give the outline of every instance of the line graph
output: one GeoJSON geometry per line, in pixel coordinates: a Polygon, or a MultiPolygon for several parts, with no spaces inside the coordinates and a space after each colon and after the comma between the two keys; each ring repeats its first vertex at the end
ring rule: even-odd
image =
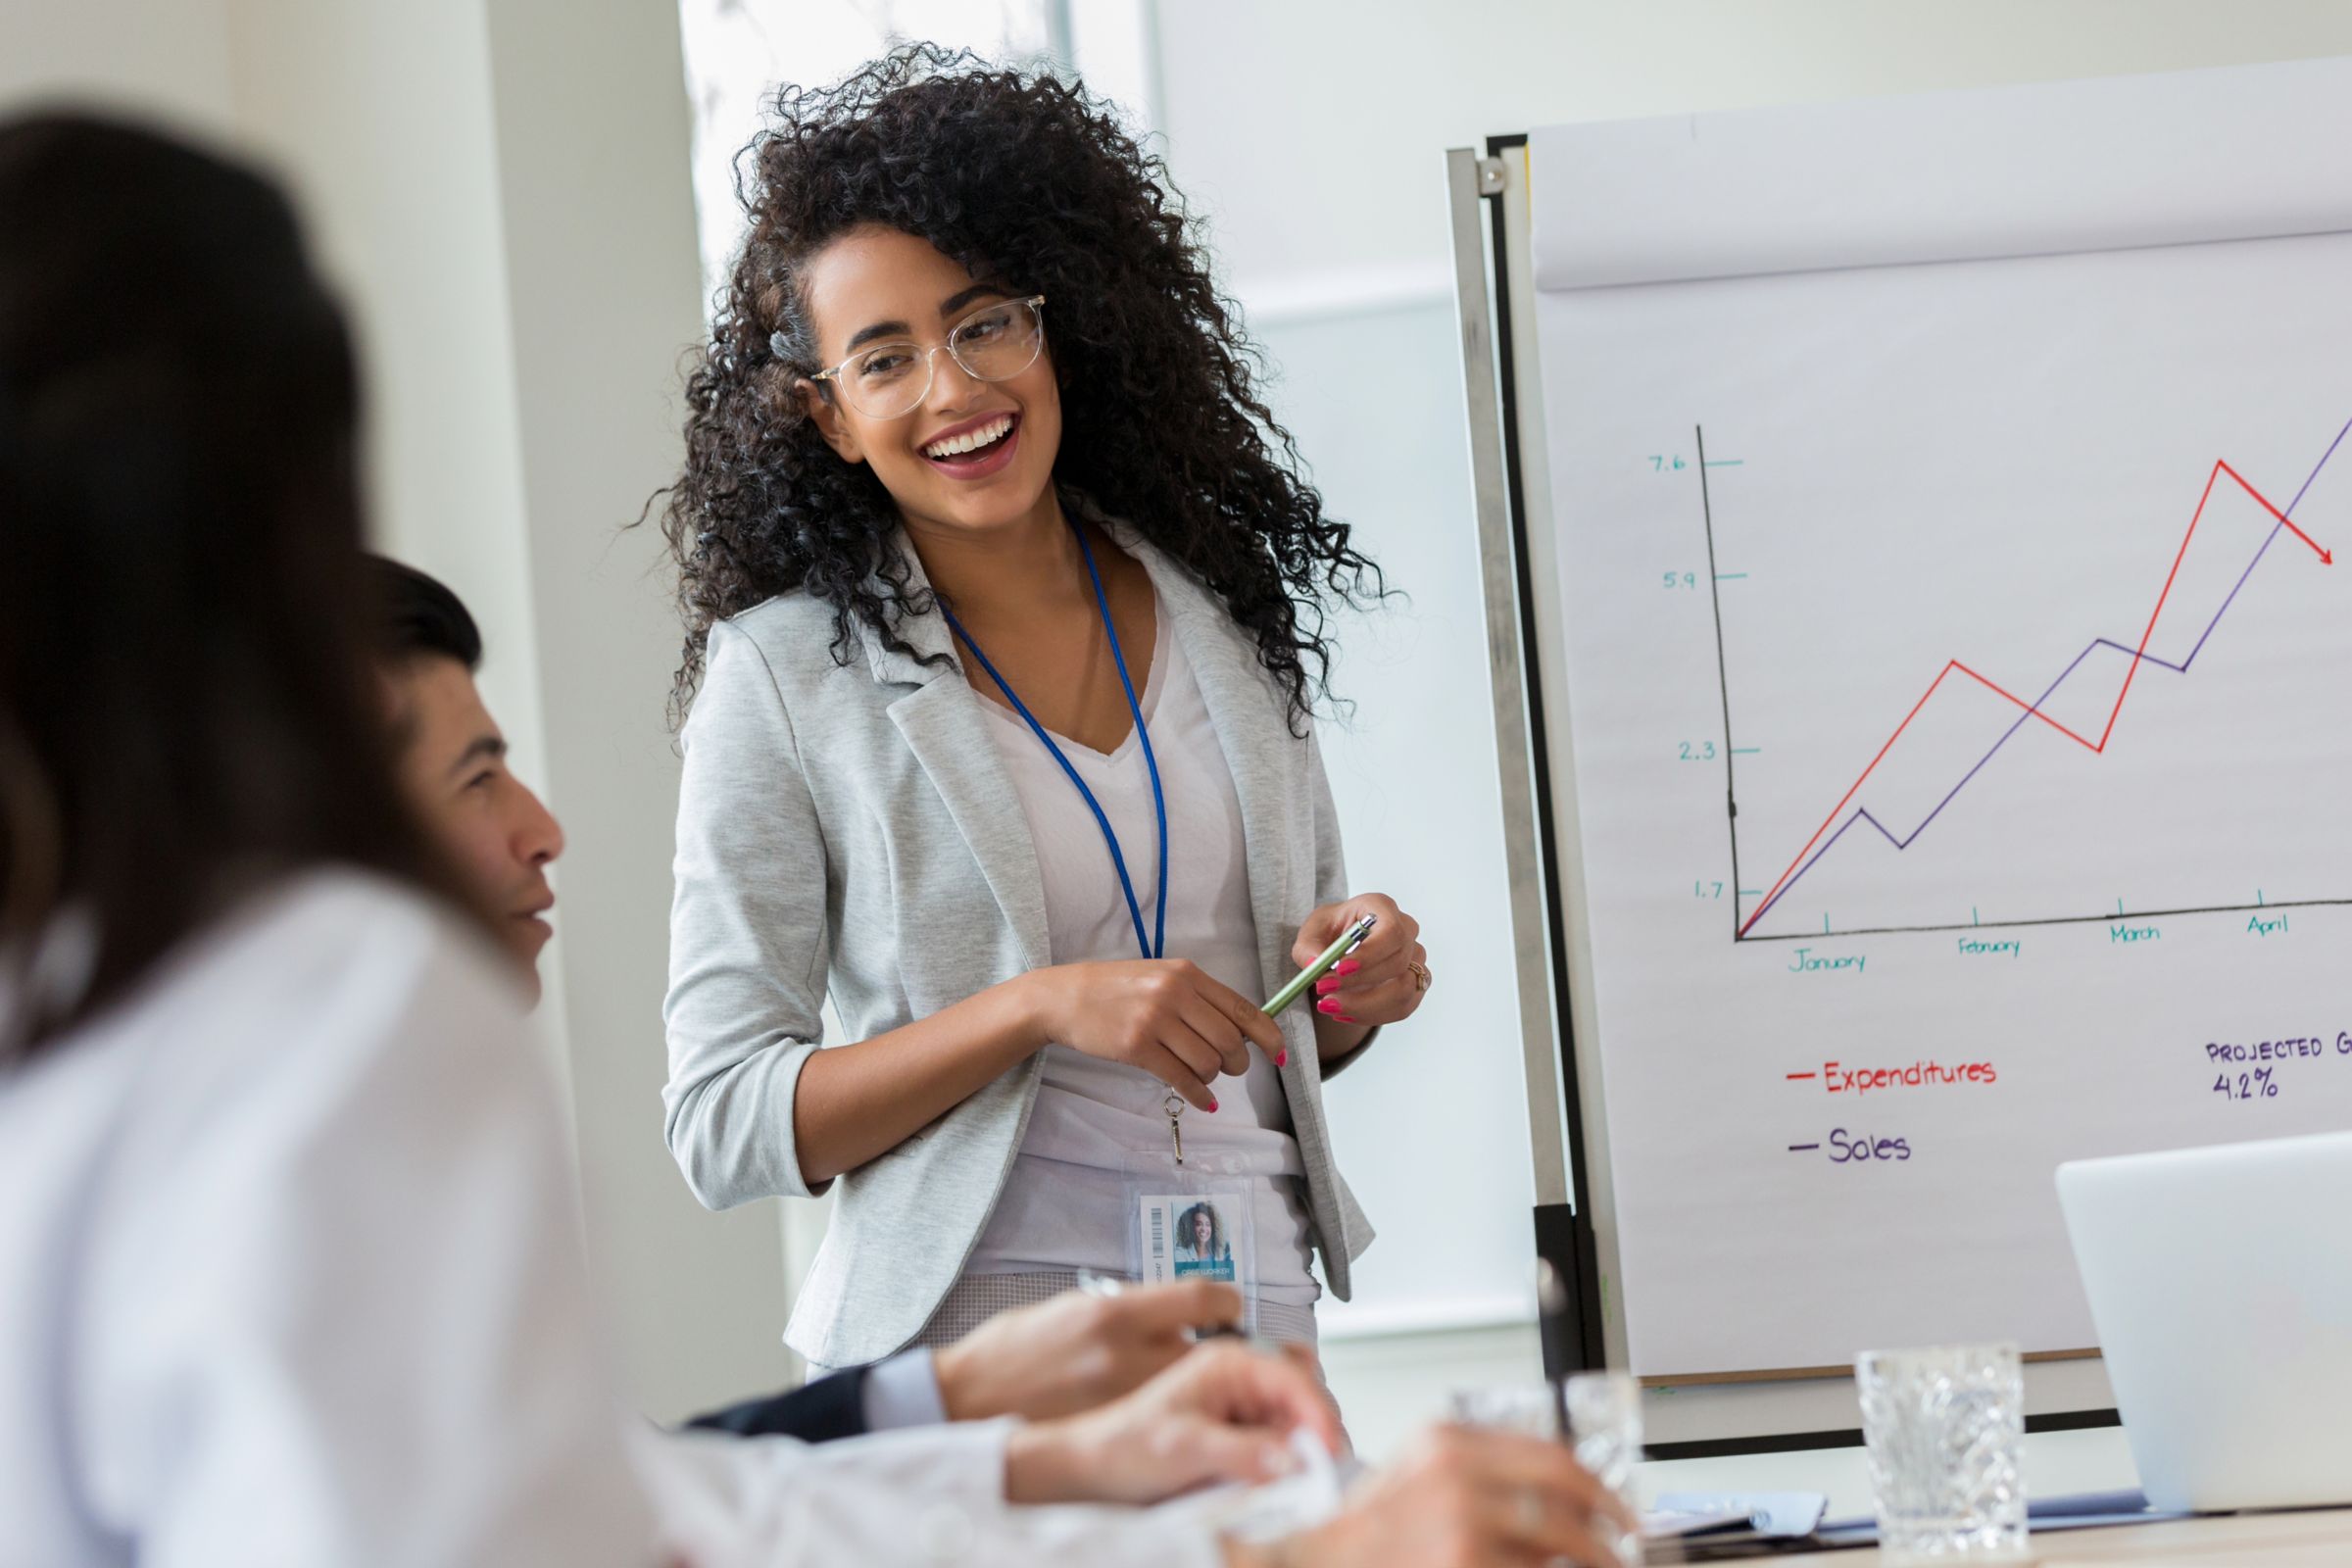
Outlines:
{"type": "MultiPolygon", "coordinates": [[[[2135,647],[2095,634],[2035,699],[2027,701],[1957,658],[1950,659],[1743,920],[1736,892],[1734,941],[1814,940],[1822,936],[2081,923],[2155,915],[2351,904],[2352,900],[2307,900],[2276,905],[2236,905],[2143,910],[2123,909],[2028,919],[1866,927],[1823,932],[1756,933],[1754,927],[1859,824],[1866,823],[1898,853],[1910,848],[2025,726],[2036,720],[2095,756],[2103,756],[2142,664],[2151,664],[2184,677],[2280,534],[2291,534],[2324,565],[2333,565],[2333,554],[2293,521],[2292,514],[2352,430],[2349,419],[2336,433],[2284,509],[2277,506],[2224,457],[2216,459],[2135,647]],[[1908,833],[1897,833],[1855,798],[1934,697],[1954,674],[1963,676],[2021,710],[2016,718],[1908,833]],[[2226,478],[2273,518],[2273,525],[2185,656],[2177,663],[2147,651],[2216,488],[2226,478]],[[2103,648],[2128,656],[2125,675],[2095,741],[2046,710],[2044,706],[2090,657],[2103,648]]],[[[1735,890],[1739,889],[1738,808],[1732,758],[1730,701],[1718,590],[1714,618],[1725,734],[1727,805],[1731,827],[1735,890]]],[[[1710,570],[1714,570],[1715,549],[1703,427],[1693,430],[1701,460],[1698,469],[1710,570]]]]}

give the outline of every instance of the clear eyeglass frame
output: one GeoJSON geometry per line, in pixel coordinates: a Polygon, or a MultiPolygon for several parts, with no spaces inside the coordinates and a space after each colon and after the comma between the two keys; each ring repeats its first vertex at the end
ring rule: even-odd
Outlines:
{"type": "Polygon", "coordinates": [[[969,312],[950,327],[944,341],[928,348],[905,339],[867,345],[838,365],[809,377],[816,382],[832,382],[848,405],[869,418],[899,418],[918,409],[934,384],[937,355],[945,350],[964,373],[981,382],[1004,382],[1027,370],[1042,351],[1044,336],[1042,310],[1047,296],[1041,295],[992,301],[969,312]],[[921,366],[919,377],[910,371],[883,382],[852,372],[893,354],[909,356],[921,366]],[[980,334],[1000,325],[1007,328],[1002,336],[982,338],[980,334]]]}

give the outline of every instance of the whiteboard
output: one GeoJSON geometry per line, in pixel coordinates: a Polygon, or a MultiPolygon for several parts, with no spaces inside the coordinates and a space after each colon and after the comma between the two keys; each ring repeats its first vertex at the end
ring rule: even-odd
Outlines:
{"type": "MultiPolygon", "coordinates": [[[[1556,811],[1584,1140],[1612,1360],[1674,1385],[1842,1365],[1871,1346],[2004,1337],[2044,1354],[2093,1347],[2049,1178],[2061,1158],[2339,1127],[2352,1121],[2352,1004],[2337,957],[2352,932],[2352,832],[2339,806],[2352,764],[2352,574],[2329,565],[2352,532],[2352,162],[2339,129],[2352,65],[2323,62],[1537,131],[1504,200],[1534,628],[1556,811]]],[[[1684,1433],[1852,1425],[1844,1384],[1714,1389],[1684,1433]]],[[[2105,1402],[2094,1362],[2036,1368],[2041,1408],[2105,1402]]]]}

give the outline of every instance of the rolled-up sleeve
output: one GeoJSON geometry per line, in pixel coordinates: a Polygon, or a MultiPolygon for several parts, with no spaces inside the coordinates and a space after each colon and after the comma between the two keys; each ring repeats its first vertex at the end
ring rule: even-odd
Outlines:
{"type": "Polygon", "coordinates": [[[722,622],[711,627],[705,677],[683,735],[683,773],[677,827],[668,988],[663,1008],[668,1059],[664,1099],[666,1142],[696,1197],[718,1209],[767,1196],[813,1197],[831,1184],[804,1181],[794,1133],[794,1103],[799,1074],[819,1044],[828,948],[825,848],[791,720],[763,654],[748,635],[722,622]]]}

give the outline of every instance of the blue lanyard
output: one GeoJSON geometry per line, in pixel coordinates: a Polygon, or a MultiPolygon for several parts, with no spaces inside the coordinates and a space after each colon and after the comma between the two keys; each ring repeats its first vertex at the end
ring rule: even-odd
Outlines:
{"type": "Polygon", "coordinates": [[[1092,791],[1051,735],[1029,710],[942,600],[940,608],[954,633],[966,645],[1042,745],[1050,752],[1092,811],[1107,847],[1126,901],[1143,956],[1148,959],[1163,956],[1167,877],[1167,824],[1164,797],[1150,737],[1112,622],[1103,586],[1082,527],[1073,523],[1150,773],[1158,834],[1158,880],[1153,931],[1147,941],[1139,905],[1116,834],[1092,791]]]}

